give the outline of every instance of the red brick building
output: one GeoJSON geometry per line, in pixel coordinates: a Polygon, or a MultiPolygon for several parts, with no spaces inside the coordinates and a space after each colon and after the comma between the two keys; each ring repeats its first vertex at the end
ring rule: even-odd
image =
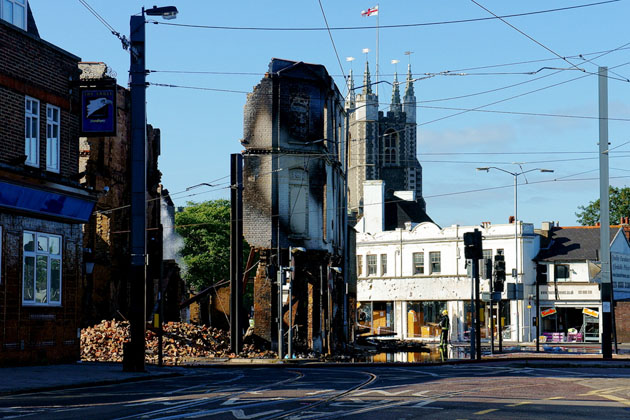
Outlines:
{"type": "Polygon", "coordinates": [[[0,113],[0,137],[2,144],[0,150],[0,364],[52,362],[75,360],[79,357],[80,292],[82,275],[82,224],[90,218],[95,198],[76,182],[79,149],[78,144],[80,115],[76,83],[79,77],[78,63],[80,59],[40,38],[27,1],[3,1],[0,7],[0,113]]]}

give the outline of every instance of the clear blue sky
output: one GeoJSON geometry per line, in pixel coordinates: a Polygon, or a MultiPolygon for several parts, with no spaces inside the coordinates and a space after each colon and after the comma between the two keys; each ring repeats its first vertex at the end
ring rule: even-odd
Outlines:
{"type": "MultiPolygon", "coordinates": [[[[630,79],[630,43],[630,35],[627,30],[630,0],[621,1],[589,7],[509,18],[508,22],[544,46],[538,44],[500,20],[380,29],[380,69],[384,79],[392,80],[395,67],[390,60],[399,59],[398,72],[405,73],[407,58],[403,52],[412,50],[411,63],[415,75],[457,70],[467,75],[440,75],[416,82],[419,127],[418,156],[424,169],[423,184],[428,213],[442,226],[454,224],[505,223],[513,212],[513,176],[496,171],[476,172],[475,167],[498,166],[512,172],[521,170],[511,162],[523,162],[523,169],[554,168],[555,174],[528,173],[529,185],[519,185],[519,219],[539,225],[541,221],[557,221],[566,226],[575,224],[577,207],[598,198],[598,77],[587,72],[596,73],[598,66],[609,66],[609,117],[630,120],[629,83],[618,79],[630,79]],[[482,109],[495,112],[469,112],[435,121],[459,111],[428,107],[471,109],[496,102],[482,109]],[[534,60],[548,60],[500,67],[487,66],[534,60]],[[522,113],[588,117],[578,118],[527,115],[522,113]],[[469,191],[503,186],[507,187],[474,192],[469,191]],[[591,54],[616,49],[607,55],[591,54]],[[571,58],[563,62],[557,55],[571,58]]],[[[196,74],[157,72],[149,75],[149,82],[250,92],[263,75],[272,57],[324,64],[343,90],[343,77],[327,31],[260,31],[192,28],[149,24],[147,28],[147,66],[150,70],[213,72],[229,74],[196,74]]],[[[148,121],[162,130],[162,154],[159,162],[164,184],[173,194],[202,182],[211,182],[229,175],[229,154],[241,151],[245,94],[152,86],[148,90],[148,121]]],[[[117,73],[119,85],[128,85],[129,56],[118,39],[77,0],[29,0],[42,38],[89,61],[104,61],[117,73]]],[[[225,2],[181,0],[157,5],[175,4],[181,12],[176,20],[162,22],[209,26],[321,28],[326,26],[317,0],[259,2],[247,0],[225,2]]],[[[436,1],[380,0],[379,25],[413,24],[491,17],[489,13],[469,0],[436,1]]],[[[365,58],[361,50],[368,47],[371,69],[375,68],[375,29],[331,31],[345,74],[351,68],[345,57],[354,56],[354,72],[362,74],[365,58]]],[[[628,186],[630,177],[630,121],[610,121],[611,186],[628,186]]],[[[365,0],[321,0],[330,27],[356,27],[376,25],[376,17],[363,18],[359,12],[378,3],[365,0]]],[[[128,36],[130,15],[154,4],[132,0],[86,0],[117,31],[128,36]]],[[[587,4],[592,1],[547,1],[509,2],[497,0],[479,0],[480,4],[500,16],[587,4]]],[[[172,196],[177,204],[228,197],[228,189],[199,188],[172,196]]],[[[391,88],[381,83],[380,100],[383,110],[390,100],[391,88]]]]}

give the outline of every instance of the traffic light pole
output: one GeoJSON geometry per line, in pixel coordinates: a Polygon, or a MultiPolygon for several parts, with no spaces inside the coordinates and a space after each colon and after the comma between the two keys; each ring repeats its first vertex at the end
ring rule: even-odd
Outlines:
{"type": "Polygon", "coordinates": [[[475,268],[476,264],[474,259],[472,259],[472,265],[471,288],[471,315],[470,338],[470,357],[473,361],[476,357],[476,313],[479,313],[476,309],[476,302],[475,295],[476,297],[475,282],[475,268]]]}
{"type": "MultiPolygon", "coordinates": [[[[493,280],[492,276],[488,276],[490,277],[489,281],[490,289],[490,308],[489,315],[490,313],[491,331],[490,336],[491,340],[491,344],[490,351],[491,355],[494,355],[494,331],[495,327],[494,316],[495,318],[494,311],[494,293],[493,280]]],[[[485,259],[484,262],[485,264],[485,259]]]]}
{"type": "Polygon", "coordinates": [[[476,344],[476,359],[481,361],[481,353],[480,314],[480,286],[479,271],[478,260],[473,260],[473,274],[475,281],[475,306],[476,310],[475,315],[476,344]]]}

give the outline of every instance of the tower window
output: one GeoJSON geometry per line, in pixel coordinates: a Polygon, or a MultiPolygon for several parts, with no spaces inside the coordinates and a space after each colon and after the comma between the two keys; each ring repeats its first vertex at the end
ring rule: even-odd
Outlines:
{"type": "Polygon", "coordinates": [[[383,137],[384,141],[383,143],[384,147],[384,163],[387,165],[394,165],[398,163],[398,133],[394,130],[391,129],[386,131],[383,137]]]}

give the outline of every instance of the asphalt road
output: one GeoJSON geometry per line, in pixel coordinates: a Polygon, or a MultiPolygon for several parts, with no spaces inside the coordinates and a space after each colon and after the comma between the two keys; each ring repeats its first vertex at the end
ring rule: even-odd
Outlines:
{"type": "Polygon", "coordinates": [[[179,419],[198,418],[221,419],[359,419],[396,420],[421,418],[441,419],[630,419],[630,369],[598,368],[571,368],[527,367],[515,362],[507,363],[450,365],[440,366],[412,366],[302,367],[244,367],[189,369],[184,376],[133,383],[45,392],[0,397],[0,418],[90,419],[179,419]]]}

